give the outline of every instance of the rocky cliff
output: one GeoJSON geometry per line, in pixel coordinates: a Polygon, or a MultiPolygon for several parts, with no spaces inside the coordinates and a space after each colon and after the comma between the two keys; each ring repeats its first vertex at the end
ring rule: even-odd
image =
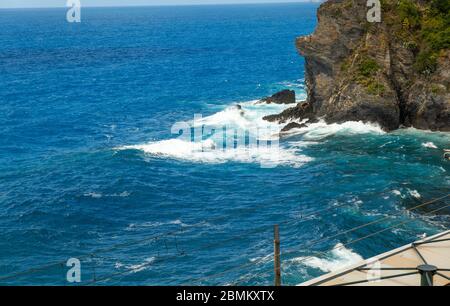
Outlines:
{"type": "Polygon", "coordinates": [[[306,82],[308,93],[307,101],[278,115],[266,117],[267,120],[310,119],[324,118],[328,122],[360,121],[377,123],[387,130],[393,130],[403,126],[411,126],[422,129],[450,131],[450,27],[449,0],[381,0],[381,22],[369,23],[367,17],[368,8],[366,0],[329,0],[322,4],[318,11],[318,25],[313,35],[297,38],[297,48],[306,61],[306,82]]]}

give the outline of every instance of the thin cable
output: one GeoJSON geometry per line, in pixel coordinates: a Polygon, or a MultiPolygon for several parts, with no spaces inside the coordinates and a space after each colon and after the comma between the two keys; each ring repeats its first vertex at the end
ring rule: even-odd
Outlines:
{"type": "MultiPolygon", "coordinates": [[[[277,223],[279,225],[286,225],[298,221],[300,224],[310,220],[305,218],[308,218],[314,216],[323,216],[321,215],[332,210],[349,205],[351,205],[354,203],[345,203],[337,205],[333,205],[327,208],[319,210],[314,211],[310,213],[294,218],[277,223]]],[[[267,231],[272,230],[272,228],[265,225],[258,228],[253,229],[245,232],[241,232],[239,236],[231,237],[230,238],[206,245],[200,248],[199,250],[207,249],[215,246],[222,245],[228,242],[243,239],[248,235],[254,234],[267,231]]]]}
{"type": "MultiPolygon", "coordinates": [[[[78,259],[84,259],[92,257],[92,256],[112,251],[120,248],[134,245],[139,244],[169,236],[186,231],[186,229],[181,230],[173,231],[161,234],[155,235],[136,241],[123,243],[114,245],[111,247],[103,249],[83,255],[78,257],[78,259]]],[[[59,261],[61,262],[56,262],[41,266],[40,266],[23,271],[13,274],[2,277],[0,277],[0,281],[6,280],[33,273],[45,270],[62,265],[66,265],[66,261],[59,261]]],[[[193,225],[190,227],[199,226],[197,225],[193,225]]]]}
{"type": "MultiPolygon", "coordinates": [[[[416,221],[416,219],[411,219],[413,220],[408,220],[387,228],[371,234],[357,239],[352,240],[345,244],[339,245],[326,251],[318,252],[314,255],[326,255],[328,252],[342,248],[362,241],[389,230],[394,229],[403,225],[416,221]]],[[[206,277],[196,278],[189,280],[189,283],[183,283],[182,285],[192,284],[192,282],[197,282],[203,280],[207,278],[214,278],[235,270],[247,267],[248,266],[258,263],[265,258],[261,258],[261,260],[252,262],[235,267],[215,274],[209,275],[206,277]]],[[[429,212],[424,215],[432,214],[444,209],[450,207],[450,204],[435,210],[429,212]]],[[[316,256],[310,256],[302,259],[296,262],[297,263],[303,262],[310,259],[314,258],[316,256]]],[[[282,253],[281,256],[286,255],[286,253],[282,253]]]]}
{"type": "MultiPolygon", "coordinates": [[[[264,258],[261,258],[261,259],[232,268],[213,275],[214,276],[220,276],[231,271],[242,268],[259,263],[259,262],[264,260],[264,258]]],[[[410,210],[414,210],[437,202],[450,196],[450,194],[430,201],[409,209],[410,210]]],[[[337,207],[346,206],[342,204],[340,205],[336,205],[332,207],[325,209],[321,210],[323,211],[327,211],[337,207]]],[[[338,235],[334,235],[337,236],[342,235],[348,232],[352,231],[352,230],[348,230],[348,231],[343,232],[338,235]]],[[[358,226],[358,227],[354,229],[353,231],[363,228],[365,226],[358,226]]],[[[315,215],[312,213],[305,216],[304,217],[304,218],[315,215]]],[[[292,221],[289,221],[280,223],[278,224],[285,224],[290,222],[292,221]]],[[[370,222],[370,224],[365,225],[368,226],[374,224],[374,222],[370,222]]],[[[327,240],[335,237],[331,237],[326,239],[324,240],[327,240]]],[[[181,284],[185,286],[186,283],[181,284]]],[[[381,223],[381,220],[377,221],[381,223]]],[[[344,203],[347,204],[349,203],[344,203]]]]}
{"type": "Polygon", "coordinates": [[[300,248],[305,248],[305,247],[309,248],[323,242],[345,235],[376,224],[389,220],[391,217],[400,215],[406,212],[410,212],[426,206],[440,201],[450,196],[450,195],[446,195],[446,196],[432,200],[427,202],[405,210],[382,218],[350,229],[339,232],[337,234],[319,239],[314,240],[309,242],[295,247],[296,249],[302,247],[300,248]]]}
{"type": "MultiPolygon", "coordinates": [[[[326,251],[316,251],[316,255],[325,255],[331,251],[343,248],[350,245],[357,243],[372,237],[382,233],[413,222],[418,220],[414,219],[411,219],[413,220],[409,220],[401,222],[395,225],[376,232],[350,241],[344,244],[338,245],[326,251]]],[[[429,215],[450,207],[450,204],[449,204],[445,206],[427,213],[424,215],[429,215]]],[[[296,263],[300,263],[316,257],[317,256],[309,256],[297,261],[296,262],[296,263]]],[[[290,251],[282,254],[280,255],[286,255],[291,253],[294,251],[290,251]]]]}
{"type": "MultiPolygon", "coordinates": [[[[410,223],[416,221],[416,219],[411,219],[413,220],[408,220],[382,230],[376,232],[357,239],[352,240],[344,244],[338,245],[332,248],[325,251],[315,251],[315,254],[301,259],[296,261],[296,264],[304,262],[311,259],[316,258],[316,256],[325,255],[332,251],[337,250],[362,241],[382,233],[410,223]]],[[[450,207],[450,204],[435,210],[429,212],[424,215],[427,215],[432,214],[442,210],[450,207]]],[[[281,254],[279,255],[281,256],[289,254],[295,251],[289,251],[281,254]]],[[[296,253],[299,250],[295,250],[296,253]]]]}
{"type": "MultiPolygon", "coordinates": [[[[260,259],[241,265],[228,269],[212,275],[209,275],[208,278],[212,278],[223,275],[235,270],[240,269],[257,264],[265,260],[265,257],[260,258],[260,259]]],[[[178,258],[181,256],[179,255],[173,255],[175,256],[162,257],[150,263],[141,265],[139,269],[144,269],[149,266],[154,265],[156,261],[163,262],[163,261],[178,258]]],[[[102,281],[109,280],[117,276],[125,275],[133,272],[133,270],[127,270],[112,274],[101,279],[96,281],[102,281]]],[[[426,206],[446,198],[450,195],[448,195],[432,200],[417,206],[409,209],[412,210],[426,206]]],[[[383,232],[410,222],[415,221],[415,218],[398,224],[393,227],[385,229],[381,232],[383,232]]],[[[194,279],[189,280],[189,283],[186,282],[181,285],[186,285],[193,281],[196,282],[205,278],[201,277],[200,278],[194,279]]],[[[191,252],[198,251],[206,249],[210,246],[207,245],[200,248],[188,251],[191,252]]],[[[349,244],[359,242],[359,238],[339,247],[341,248],[349,244]]],[[[360,239],[364,240],[379,233],[379,232],[373,234],[367,236],[360,239]]],[[[426,213],[429,214],[444,209],[444,207],[437,210],[426,213]]],[[[336,249],[336,247],[328,251],[322,253],[325,254],[330,251],[336,249]]],[[[284,255],[289,254],[286,252],[280,255],[284,255]]],[[[306,258],[301,261],[307,260],[306,258]]],[[[360,226],[356,228],[362,228],[360,226]]],[[[312,258],[315,256],[309,256],[312,258]]],[[[89,284],[88,282],[84,284],[89,284]]]]}
{"type": "MultiPolygon", "coordinates": [[[[191,225],[189,225],[180,230],[171,231],[137,240],[136,240],[114,245],[108,248],[102,249],[77,257],[79,259],[84,259],[96,255],[113,251],[121,248],[140,244],[169,236],[171,236],[185,232],[189,228],[198,227],[207,223],[227,218],[225,216],[221,216],[219,217],[207,220],[191,225]]],[[[0,277],[0,281],[8,280],[14,278],[38,272],[62,265],[66,265],[66,261],[60,261],[37,267],[2,277],[0,277]]],[[[300,220],[306,222],[305,218],[317,215],[345,206],[352,204],[353,203],[345,203],[337,205],[333,205],[325,209],[317,210],[299,217],[287,220],[280,223],[280,224],[285,225],[300,220]]],[[[218,245],[244,237],[246,235],[252,234],[268,230],[267,226],[262,226],[262,227],[242,233],[238,236],[227,239],[223,241],[207,245],[204,247],[200,248],[200,250],[206,249],[218,245]]]]}
{"type": "MultiPolygon", "coordinates": [[[[172,231],[138,240],[114,245],[108,248],[102,249],[80,257],[78,258],[83,258],[90,257],[94,255],[112,251],[121,248],[138,244],[149,241],[155,240],[163,237],[175,235],[175,234],[185,232],[187,228],[181,229],[183,230],[172,231]]],[[[307,221],[305,218],[317,215],[345,206],[352,204],[350,203],[345,203],[338,205],[333,205],[327,208],[319,210],[303,215],[299,218],[291,219],[278,223],[284,225],[300,220],[303,222],[307,221]]],[[[9,279],[29,274],[48,269],[52,267],[59,266],[66,263],[64,262],[58,262],[34,268],[3,277],[0,277],[0,281],[9,279]]],[[[206,245],[200,248],[191,251],[197,251],[207,249],[213,246],[244,237],[246,234],[259,232],[263,230],[269,230],[262,227],[260,228],[251,230],[246,233],[242,233],[238,236],[213,244],[206,245]]],[[[320,239],[324,241],[349,232],[354,231],[373,224],[384,221],[390,217],[386,217],[381,220],[371,222],[365,225],[360,226],[338,234],[333,236],[320,239]]],[[[408,211],[417,209],[424,206],[434,203],[449,196],[449,194],[440,198],[430,201],[409,209],[408,211]]],[[[206,220],[190,226],[186,226],[190,228],[199,226],[211,221],[206,220]]],[[[236,269],[259,263],[259,259],[255,261],[235,268],[236,269]]],[[[223,219],[224,215],[213,219],[223,219]]],[[[178,255],[172,256],[169,258],[181,257],[178,255]]],[[[233,268],[222,272],[226,272],[234,270],[233,268]]]]}

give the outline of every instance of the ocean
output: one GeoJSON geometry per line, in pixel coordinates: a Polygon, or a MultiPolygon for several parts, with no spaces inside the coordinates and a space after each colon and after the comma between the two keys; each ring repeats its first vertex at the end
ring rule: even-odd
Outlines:
{"type": "MultiPolygon", "coordinates": [[[[443,150],[449,146],[450,134],[409,129],[386,133],[375,125],[356,122],[329,125],[319,122],[284,136],[264,150],[246,147],[217,149],[217,144],[205,139],[196,142],[180,139],[172,133],[174,124],[194,122],[219,129],[223,126],[244,129],[266,125],[262,116],[279,112],[288,106],[260,104],[256,100],[284,89],[296,90],[298,101],[305,100],[304,61],[295,48],[295,37],[314,32],[317,4],[249,5],[110,8],[82,8],[81,23],[67,23],[65,9],[0,10],[0,213],[0,285],[67,285],[67,260],[74,257],[81,262],[81,284],[108,285],[269,285],[273,283],[273,225],[280,224],[282,284],[293,285],[449,228],[449,209],[438,210],[450,202],[448,198],[417,209],[413,207],[450,193],[450,163],[442,158],[443,150]],[[278,163],[268,168],[262,165],[276,153],[278,163]],[[368,238],[352,243],[356,239],[372,235],[368,238]]],[[[280,129],[283,125],[271,124],[271,128],[280,129]]]]}

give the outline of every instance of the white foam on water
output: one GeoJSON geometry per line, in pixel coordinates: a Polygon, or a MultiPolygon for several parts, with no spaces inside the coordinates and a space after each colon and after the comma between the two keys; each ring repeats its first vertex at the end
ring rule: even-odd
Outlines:
{"type": "Polygon", "coordinates": [[[419,239],[423,239],[427,238],[427,233],[425,233],[421,234],[417,235],[417,236],[419,239]]]}
{"type": "Polygon", "coordinates": [[[450,132],[442,131],[437,131],[427,130],[417,129],[413,127],[407,127],[409,128],[404,128],[396,130],[395,133],[398,134],[407,134],[415,136],[423,137],[427,137],[427,138],[431,137],[437,140],[446,140],[450,139],[450,132]]]}
{"type": "Polygon", "coordinates": [[[406,188],[406,189],[405,193],[400,192],[402,191],[396,190],[392,190],[392,193],[397,196],[401,197],[402,199],[406,198],[408,194],[413,197],[419,199],[422,197],[420,193],[416,190],[411,190],[413,189],[406,188]]]}
{"type": "Polygon", "coordinates": [[[309,257],[301,257],[295,258],[291,260],[293,263],[298,262],[313,268],[319,269],[324,272],[333,272],[364,260],[360,255],[354,252],[350,249],[345,248],[342,244],[337,244],[334,249],[331,253],[329,258],[309,257]]]}
{"type": "Polygon", "coordinates": [[[178,139],[172,139],[170,140],[159,141],[141,145],[119,147],[118,150],[131,150],[129,149],[139,150],[150,155],[200,163],[204,163],[219,164],[229,162],[254,163],[258,163],[270,165],[282,165],[296,167],[300,167],[313,159],[304,155],[298,154],[298,150],[278,147],[249,147],[245,146],[227,149],[220,149],[218,145],[210,139],[200,142],[191,142],[178,139]]]}
{"type": "Polygon", "coordinates": [[[308,147],[310,146],[319,144],[321,142],[311,141],[291,141],[287,143],[292,147],[297,148],[303,148],[308,147]]]}
{"type": "Polygon", "coordinates": [[[182,227],[188,227],[189,225],[182,222],[181,220],[177,219],[178,220],[174,220],[166,222],[157,222],[159,221],[152,222],[152,221],[140,223],[136,224],[136,223],[129,224],[127,228],[125,229],[128,231],[130,231],[141,228],[147,228],[158,227],[168,225],[178,225],[182,227]]]}
{"type": "Polygon", "coordinates": [[[365,123],[361,121],[358,122],[354,121],[350,121],[339,124],[337,123],[332,124],[328,124],[322,120],[311,124],[304,128],[298,129],[297,128],[297,132],[303,134],[303,138],[307,140],[320,140],[335,134],[351,135],[362,134],[376,134],[381,135],[386,133],[379,125],[372,123],[365,123]]]}
{"type": "Polygon", "coordinates": [[[388,145],[394,143],[394,141],[389,141],[385,143],[378,148],[383,148],[388,145]]]}
{"type": "Polygon", "coordinates": [[[275,167],[281,165],[285,166],[300,167],[314,159],[299,153],[303,148],[317,143],[330,135],[339,134],[349,135],[369,133],[376,134],[386,134],[377,124],[369,124],[361,122],[347,122],[340,124],[327,124],[323,120],[309,125],[305,128],[295,129],[289,132],[293,134],[303,134],[303,142],[289,142],[284,146],[277,143],[273,146],[250,146],[242,144],[234,147],[223,149],[223,142],[215,136],[221,136],[221,129],[225,127],[248,132],[251,136],[261,141],[279,140],[279,132],[288,122],[282,124],[263,120],[265,116],[279,113],[288,108],[297,105],[267,104],[255,100],[233,104],[210,116],[200,117],[190,121],[189,125],[196,127],[203,127],[210,131],[215,130],[215,135],[209,136],[207,131],[207,140],[203,134],[203,140],[197,139],[194,143],[188,139],[176,138],[117,148],[117,150],[139,150],[156,157],[169,158],[199,163],[211,163],[216,164],[230,162],[255,163],[265,164],[275,167]],[[256,129],[257,135],[252,134],[256,129]]]}
{"type": "Polygon", "coordinates": [[[272,261],[273,259],[273,254],[268,254],[268,255],[260,257],[255,257],[250,259],[250,263],[251,262],[266,263],[272,261]]]}
{"type": "Polygon", "coordinates": [[[418,199],[422,198],[421,197],[421,194],[416,190],[414,190],[408,189],[408,193],[412,196],[418,199]]]}
{"type": "Polygon", "coordinates": [[[438,147],[432,142],[425,142],[427,143],[422,143],[422,146],[426,148],[438,149],[438,147]]]}
{"type": "Polygon", "coordinates": [[[215,126],[222,126],[227,125],[242,128],[246,128],[251,127],[252,123],[249,117],[245,115],[245,111],[239,109],[235,106],[230,106],[225,109],[214,114],[210,116],[205,117],[192,121],[193,122],[198,125],[215,126]]]}
{"type": "Polygon", "coordinates": [[[284,126],[274,122],[268,122],[262,118],[268,115],[277,114],[288,108],[295,106],[296,104],[280,104],[270,103],[272,104],[262,103],[258,100],[251,100],[253,101],[241,102],[227,107],[223,110],[216,113],[210,116],[204,117],[198,120],[192,121],[197,124],[202,125],[215,127],[228,126],[245,129],[253,128],[260,127],[258,128],[275,127],[279,128],[284,126]],[[240,105],[241,109],[236,106],[240,105]]]}
{"type": "Polygon", "coordinates": [[[118,269],[124,268],[128,270],[130,270],[131,273],[137,273],[142,271],[148,269],[151,265],[156,259],[156,257],[148,257],[150,258],[146,258],[143,263],[132,265],[126,265],[119,262],[115,263],[115,268],[118,269]]]}
{"type": "Polygon", "coordinates": [[[119,194],[113,194],[113,196],[122,197],[126,197],[130,196],[130,193],[127,191],[125,191],[119,194]]]}
{"type": "Polygon", "coordinates": [[[89,192],[84,194],[85,197],[90,197],[95,199],[99,199],[105,197],[126,197],[130,196],[130,193],[127,191],[123,191],[125,192],[110,194],[104,194],[97,192],[89,192]]]}
{"type": "Polygon", "coordinates": [[[398,190],[392,190],[392,192],[393,194],[398,196],[402,196],[402,193],[398,190]]]}
{"type": "MultiPolygon", "coordinates": [[[[378,210],[373,210],[375,211],[367,211],[363,212],[364,215],[370,217],[390,217],[391,215],[384,213],[379,212],[378,210]]],[[[395,219],[395,217],[392,218],[395,219]]]]}
{"type": "Polygon", "coordinates": [[[194,142],[187,139],[177,138],[115,148],[119,150],[140,150],[147,154],[158,157],[175,159],[199,163],[210,163],[217,164],[229,162],[258,163],[264,166],[273,167],[280,165],[299,167],[313,159],[300,153],[301,149],[297,147],[291,148],[284,147],[278,143],[280,130],[284,125],[263,120],[264,116],[281,112],[293,105],[266,104],[255,101],[239,103],[241,109],[235,105],[230,106],[221,111],[210,116],[197,118],[189,122],[196,127],[207,127],[213,129],[217,129],[215,134],[208,139],[194,142]],[[256,138],[260,141],[276,141],[273,146],[268,144],[258,146],[245,144],[224,148],[220,130],[224,127],[244,131],[249,132],[251,137],[256,138]],[[257,138],[252,132],[257,131],[257,138]]]}
{"type": "Polygon", "coordinates": [[[392,229],[391,232],[396,235],[399,236],[403,235],[403,234],[408,232],[408,230],[401,228],[394,228],[396,229],[392,229]]]}
{"type": "Polygon", "coordinates": [[[84,195],[85,197],[89,197],[97,199],[101,198],[104,196],[100,193],[96,192],[88,192],[90,193],[85,193],[84,195]]]}

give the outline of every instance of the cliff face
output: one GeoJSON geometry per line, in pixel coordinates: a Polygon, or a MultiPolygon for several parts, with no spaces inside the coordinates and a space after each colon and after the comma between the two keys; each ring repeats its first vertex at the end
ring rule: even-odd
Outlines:
{"type": "Polygon", "coordinates": [[[382,23],[368,23],[366,0],[329,0],[321,5],[318,11],[318,25],[313,35],[297,38],[297,48],[306,59],[306,83],[308,90],[308,102],[267,120],[285,120],[289,118],[323,118],[328,122],[361,121],[379,123],[385,130],[394,130],[403,125],[424,129],[450,131],[450,53],[448,48],[450,35],[449,24],[448,0],[423,1],[419,0],[382,0],[382,23]],[[440,7],[431,7],[431,1],[443,5],[440,7]]]}

